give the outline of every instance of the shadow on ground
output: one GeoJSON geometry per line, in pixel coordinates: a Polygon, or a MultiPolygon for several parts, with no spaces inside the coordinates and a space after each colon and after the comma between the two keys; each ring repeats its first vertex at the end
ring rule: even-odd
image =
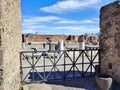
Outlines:
{"type": "MultiPolygon", "coordinates": [[[[50,73],[48,80],[46,84],[49,84],[52,88],[52,90],[100,90],[96,83],[95,76],[90,77],[86,77],[72,78],[71,79],[67,78],[64,80],[60,78],[63,78],[64,74],[63,72],[59,73],[58,72],[54,73],[52,73],[51,71],[51,75],[50,73]],[[55,75],[58,80],[57,81],[54,77],[54,75],[55,73],[55,75]]],[[[114,82],[113,81],[112,88],[111,90],[120,90],[120,85],[118,85],[114,82]]],[[[35,73],[34,72],[35,77],[34,80],[38,81],[42,79],[35,73]]],[[[72,72],[67,76],[69,77],[73,77],[73,74],[70,74],[74,72],[72,72]]],[[[30,75],[29,79],[32,79],[32,74],[34,73],[30,73],[30,75]]],[[[90,76],[90,73],[88,72],[84,75],[89,76],[90,76]]],[[[46,74],[46,78],[49,73],[49,72],[48,72],[44,73],[46,74]]],[[[76,75],[78,75],[80,74],[76,74],[78,73],[76,72],[75,71],[76,75]]],[[[43,76],[43,73],[40,74],[43,76]]]]}
{"type": "MultiPolygon", "coordinates": [[[[52,86],[52,90],[100,90],[96,83],[95,78],[96,77],[80,77],[82,78],[70,79],[63,81],[57,81],[46,83],[52,86]]],[[[113,83],[111,89],[112,90],[120,90],[120,85],[119,85],[114,82],[113,83]]]]}
{"type": "Polygon", "coordinates": [[[53,90],[99,90],[99,87],[98,89],[97,85],[95,81],[95,78],[93,77],[80,77],[82,78],[70,79],[63,81],[57,81],[46,83],[49,84],[52,86],[53,90]]]}

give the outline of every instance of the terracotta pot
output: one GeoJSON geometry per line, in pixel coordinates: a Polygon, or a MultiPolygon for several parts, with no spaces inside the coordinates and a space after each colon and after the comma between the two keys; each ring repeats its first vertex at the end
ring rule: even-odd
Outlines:
{"type": "Polygon", "coordinates": [[[113,80],[111,79],[113,78],[108,75],[102,74],[98,75],[96,77],[96,82],[98,86],[101,90],[111,90],[112,82],[113,80]]]}

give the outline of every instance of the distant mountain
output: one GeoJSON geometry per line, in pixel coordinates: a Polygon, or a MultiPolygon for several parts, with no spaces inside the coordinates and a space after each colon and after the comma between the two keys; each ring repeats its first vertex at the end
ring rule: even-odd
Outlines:
{"type": "Polygon", "coordinates": [[[99,32],[95,34],[98,36],[100,36],[100,32],[99,32]]]}

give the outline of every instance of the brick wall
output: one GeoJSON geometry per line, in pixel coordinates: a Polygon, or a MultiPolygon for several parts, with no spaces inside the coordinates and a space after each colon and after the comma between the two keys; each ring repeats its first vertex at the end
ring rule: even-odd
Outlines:
{"type": "Polygon", "coordinates": [[[117,0],[116,2],[110,3],[110,4],[105,6],[101,8],[100,15],[100,33],[101,31],[100,43],[101,55],[100,53],[101,63],[101,69],[102,73],[106,73],[112,75],[115,81],[118,81],[116,82],[120,83],[120,3],[119,5],[117,0]]]}
{"type": "MultiPolygon", "coordinates": [[[[1,19],[0,21],[1,35],[2,47],[1,45],[2,53],[2,59],[1,59],[0,60],[0,61],[4,62],[2,63],[3,69],[3,81],[2,81],[3,83],[2,88],[4,89],[0,89],[1,90],[18,90],[20,83],[20,77],[19,64],[20,66],[19,60],[20,62],[19,58],[19,54],[21,47],[21,20],[20,5],[20,1],[18,0],[0,0],[0,15],[1,19]]],[[[0,55],[0,59],[1,57],[0,55]]]]}

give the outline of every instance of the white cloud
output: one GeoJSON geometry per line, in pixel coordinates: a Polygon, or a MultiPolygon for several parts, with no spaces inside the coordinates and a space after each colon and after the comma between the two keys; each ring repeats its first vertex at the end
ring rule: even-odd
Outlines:
{"type": "Polygon", "coordinates": [[[24,28],[23,33],[36,33],[37,32],[41,34],[65,34],[70,35],[68,34],[74,35],[74,34],[78,35],[88,33],[95,33],[99,32],[99,27],[92,25],[89,26],[83,25],[82,26],[78,25],[79,26],[75,25],[77,26],[57,26],[59,27],[55,26],[48,27],[41,29],[25,29],[24,28]]]}
{"type": "Polygon", "coordinates": [[[45,17],[25,17],[25,19],[24,19],[22,24],[23,26],[23,33],[35,33],[37,32],[41,34],[57,34],[61,33],[66,34],[78,34],[90,32],[99,32],[98,21],[100,20],[96,18],[81,20],[82,21],[78,20],[69,20],[62,18],[54,16],[47,16],[45,17]],[[49,22],[51,23],[51,22],[55,24],[49,25],[49,22]]]}
{"type": "Polygon", "coordinates": [[[37,25],[25,25],[27,26],[23,26],[23,33],[33,33],[38,32],[45,28],[47,28],[47,26],[37,25]]]}
{"type": "Polygon", "coordinates": [[[54,16],[45,16],[43,17],[40,16],[36,17],[32,17],[24,18],[23,21],[23,25],[32,25],[44,22],[48,22],[56,20],[60,20],[61,18],[54,16]]]}
{"type": "Polygon", "coordinates": [[[60,30],[67,31],[67,32],[72,34],[73,33],[79,33],[77,34],[84,33],[95,33],[99,32],[99,27],[91,25],[92,26],[67,26],[59,27],[55,27],[56,30],[60,30]]]}
{"type": "Polygon", "coordinates": [[[80,21],[81,24],[90,24],[99,23],[97,21],[90,19],[86,20],[80,21]]]}
{"type": "Polygon", "coordinates": [[[38,32],[38,31],[43,29],[47,27],[46,25],[43,25],[44,22],[47,23],[52,21],[61,20],[61,18],[54,16],[45,16],[41,17],[43,16],[39,16],[35,17],[37,16],[31,17],[27,16],[29,17],[24,17],[23,22],[22,20],[23,33],[33,33],[38,32]]]}
{"type": "Polygon", "coordinates": [[[40,10],[51,13],[60,13],[68,11],[70,11],[74,10],[88,7],[92,7],[101,1],[102,0],[64,0],[66,1],[57,2],[57,3],[50,6],[45,7],[41,8],[40,9],[40,10]]]}
{"type": "Polygon", "coordinates": [[[98,19],[97,19],[93,18],[95,19],[91,19],[79,20],[80,21],[76,20],[61,20],[56,23],[61,24],[95,24],[99,23],[98,19]]]}
{"type": "Polygon", "coordinates": [[[33,30],[28,29],[24,29],[23,28],[22,33],[35,33],[35,31],[33,30]]]}
{"type": "Polygon", "coordinates": [[[79,23],[79,21],[71,20],[63,20],[56,22],[59,24],[74,24],[79,23]]]}
{"type": "Polygon", "coordinates": [[[38,25],[30,26],[32,25],[28,26],[30,25],[27,26],[25,27],[31,29],[35,29],[44,28],[48,26],[42,26],[38,25]]]}

